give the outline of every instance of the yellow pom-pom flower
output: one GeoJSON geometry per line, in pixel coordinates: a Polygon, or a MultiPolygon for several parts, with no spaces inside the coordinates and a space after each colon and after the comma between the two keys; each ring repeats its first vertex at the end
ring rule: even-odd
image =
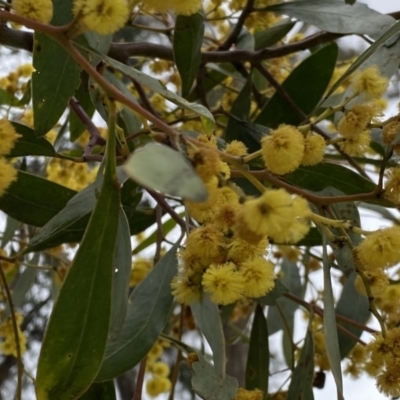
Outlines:
{"type": "Polygon", "coordinates": [[[174,296],[176,301],[182,304],[190,305],[192,303],[200,301],[201,296],[200,281],[202,276],[197,273],[185,272],[174,277],[171,284],[172,291],[172,295],[174,296]]]}
{"type": "Polygon", "coordinates": [[[16,132],[12,124],[7,119],[3,118],[4,119],[0,119],[0,155],[5,155],[9,154],[14,147],[16,140],[22,136],[16,132]]]}
{"type": "Polygon", "coordinates": [[[12,182],[16,181],[17,177],[17,172],[15,168],[8,162],[3,158],[0,158],[0,197],[4,194],[11,184],[12,182]]]}
{"type": "Polygon", "coordinates": [[[142,4],[147,8],[151,9],[157,12],[162,12],[171,11],[177,14],[186,15],[190,15],[196,13],[200,9],[202,4],[202,0],[142,0],[142,4]]]}
{"type": "Polygon", "coordinates": [[[232,140],[231,142],[227,144],[225,151],[228,154],[235,156],[244,156],[248,154],[248,150],[246,146],[243,142],[236,140],[232,140]]]}
{"type": "Polygon", "coordinates": [[[53,4],[51,0],[13,0],[12,3],[13,8],[16,14],[29,19],[42,23],[46,24],[50,22],[52,18],[53,14],[53,4]]]}
{"type": "MultiPolygon", "coordinates": [[[[389,284],[389,280],[385,272],[380,269],[370,271],[366,271],[364,272],[366,276],[371,292],[374,297],[380,295],[385,291],[389,284]]],[[[354,285],[358,293],[362,294],[367,296],[366,288],[362,279],[360,275],[357,275],[354,285]]]]}
{"type": "Polygon", "coordinates": [[[396,167],[388,170],[388,179],[385,184],[385,186],[384,197],[390,201],[397,205],[400,204],[400,167],[396,167]]]}
{"type": "Polygon", "coordinates": [[[156,397],[162,393],[167,392],[170,390],[172,385],[170,380],[169,379],[165,377],[161,377],[157,376],[157,377],[150,379],[146,382],[146,390],[149,395],[153,397],[156,397]]]}
{"type": "Polygon", "coordinates": [[[304,143],[305,147],[304,148],[304,153],[301,162],[302,165],[309,166],[315,165],[323,161],[323,159],[326,147],[325,139],[322,136],[309,133],[305,138],[304,143]]]}
{"type": "Polygon", "coordinates": [[[351,156],[362,156],[368,151],[371,140],[371,136],[369,130],[365,130],[356,136],[350,137],[345,137],[343,141],[338,142],[339,148],[345,153],[351,156]]]}
{"type": "Polygon", "coordinates": [[[366,129],[367,125],[370,121],[374,114],[374,110],[370,105],[366,104],[354,104],[350,110],[347,110],[342,118],[339,122],[337,129],[339,133],[343,136],[347,138],[353,138],[357,136],[366,129]]]}
{"type": "Polygon", "coordinates": [[[283,175],[296,170],[299,166],[302,160],[304,152],[304,138],[300,131],[293,126],[287,125],[281,125],[269,135],[264,136],[261,141],[262,151],[262,157],[266,166],[271,172],[279,175],[283,175]]]}
{"type": "Polygon", "coordinates": [[[241,264],[240,268],[240,272],[244,278],[243,293],[246,297],[256,298],[260,297],[272,290],[275,284],[274,281],[275,276],[274,271],[274,265],[262,257],[257,257],[241,264]]]}
{"type": "Polygon", "coordinates": [[[386,229],[379,230],[367,236],[354,250],[355,258],[359,267],[365,270],[374,270],[393,266],[400,262],[400,226],[394,226],[386,229]]]}
{"type": "Polygon", "coordinates": [[[229,262],[221,265],[211,265],[206,271],[203,276],[202,283],[205,292],[209,294],[211,299],[214,303],[224,305],[232,303],[243,297],[243,286],[244,284],[243,275],[236,270],[236,267],[233,263],[229,262]]]}
{"type": "Polygon", "coordinates": [[[129,16],[129,9],[126,0],[75,0],[73,10],[74,15],[79,17],[82,25],[89,30],[91,30],[101,35],[111,34],[117,31],[123,27],[129,16]]]}
{"type": "Polygon", "coordinates": [[[264,396],[264,392],[258,389],[252,390],[247,390],[243,388],[239,388],[237,393],[233,400],[263,400],[264,396]]]}
{"type": "Polygon", "coordinates": [[[380,98],[384,94],[388,87],[389,81],[386,77],[381,76],[378,67],[374,66],[370,66],[362,71],[355,75],[352,81],[352,87],[353,91],[357,94],[364,94],[368,97],[373,99],[380,98]]]}

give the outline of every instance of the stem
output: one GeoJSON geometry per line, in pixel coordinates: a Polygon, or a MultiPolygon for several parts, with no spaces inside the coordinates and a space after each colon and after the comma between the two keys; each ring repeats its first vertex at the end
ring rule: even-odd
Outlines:
{"type": "Polygon", "coordinates": [[[132,400],[141,400],[142,398],[142,393],[144,381],[147,357],[144,357],[140,363],[139,370],[136,382],[135,392],[133,397],[132,400]]]}

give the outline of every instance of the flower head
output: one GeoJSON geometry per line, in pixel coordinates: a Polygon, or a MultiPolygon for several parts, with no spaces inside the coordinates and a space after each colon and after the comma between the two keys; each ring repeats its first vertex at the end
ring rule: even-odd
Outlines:
{"type": "Polygon", "coordinates": [[[344,140],[338,143],[339,148],[345,153],[351,156],[362,156],[369,149],[369,145],[371,141],[371,136],[369,130],[364,130],[356,136],[350,137],[345,137],[344,140]]]}
{"type": "Polygon", "coordinates": [[[211,299],[214,303],[224,305],[232,303],[243,297],[243,287],[244,283],[243,276],[236,269],[236,267],[233,263],[229,262],[221,265],[211,265],[206,271],[203,276],[202,283],[205,292],[206,292],[210,295],[211,299]]]}
{"type": "Polygon", "coordinates": [[[190,15],[195,13],[200,9],[202,4],[202,0],[184,0],[186,1],[180,0],[142,0],[143,5],[155,11],[160,12],[172,11],[178,14],[186,15],[190,15]]]}
{"type": "Polygon", "coordinates": [[[372,106],[368,104],[356,104],[351,107],[351,109],[347,110],[342,118],[339,122],[337,129],[340,134],[346,138],[355,138],[362,132],[366,129],[367,125],[371,120],[374,114],[374,110],[372,106]]]}
{"type": "Polygon", "coordinates": [[[13,8],[16,14],[26,18],[28,18],[38,22],[47,24],[51,21],[53,14],[53,4],[51,0],[13,0],[12,3],[13,8]]]}
{"type": "Polygon", "coordinates": [[[374,270],[393,266],[400,262],[400,226],[394,226],[386,229],[379,230],[367,236],[354,250],[355,258],[360,268],[364,270],[374,270]]]}
{"type": "Polygon", "coordinates": [[[267,168],[273,173],[280,175],[284,175],[297,169],[302,161],[304,150],[304,139],[302,134],[294,126],[284,125],[281,125],[269,135],[264,136],[261,141],[262,150],[262,157],[267,168]]]}
{"type": "Polygon", "coordinates": [[[321,162],[323,159],[326,147],[325,139],[322,136],[309,133],[305,138],[304,143],[304,153],[301,162],[302,165],[309,166],[315,165],[321,162]]]}
{"type": "Polygon", "coordinates": [[[352,81],[352,89],[356,94],[360,94],[364,93],[367,97],[372,98],[379,98],[384,94],[387,89],[389,82],[387,78],[380,75],[380,72],[377,66],[370,66],[362,71],[355,75],[352,81]]]}
{"type": "Polygon", "coordinates": [[[0,158],[0,197],[4,194],[12,182],[16,181],[17,177],[17,172],[15,168],[3,158],[0,158]]]}
{"type": "Polygon", "coordinates": [[[115,32],[122,28],[128,18],[129,10],[126,0],[75,0],[74,3],[73,12],[75,16],[79,16],[81,24],[86,28],[102,35],[110,34],[115,32]]]}

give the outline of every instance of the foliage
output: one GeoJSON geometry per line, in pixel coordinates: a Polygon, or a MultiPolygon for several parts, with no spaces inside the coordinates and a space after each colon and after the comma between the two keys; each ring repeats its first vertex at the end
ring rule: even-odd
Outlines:
{"type": "Polygon", "coordinates": [[[206,400],[314,399],[314,390],[323,387],[325,372],[334,374],[338,399],[343,399],[343,375],[369,374],[385,396],[400,396],[399,298],[400,230],[396,209],[400,204],[399,132],[400,114],[385,115],[400,60],[399,13],[385,16],[356,1],[200,0],[15,0],[0,5],[2,57],[25,50],[28,60],[0,78],[0,208],[4,222],[0,252],[0,380],[4,397],[47,399],[115,399],[117,389],[122,399],[140,399],[143,391],[154,398],[166,392],[170,400],[194,393],[206,400]],[[366,51],[350,58],[343,58],[341,37],[360,35],[368,45],[366,51]],[[378,229],[364,229],[366,209],[381,218],[378,229]],[[35,373],[26,368],[34,362],[35,373]]]}

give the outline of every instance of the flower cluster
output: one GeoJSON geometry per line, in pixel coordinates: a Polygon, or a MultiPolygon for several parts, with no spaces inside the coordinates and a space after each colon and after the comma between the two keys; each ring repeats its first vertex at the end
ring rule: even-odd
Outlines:
{"type": "MultiPolygon", "coordinates": [[[[6,318],[0,325],[0,336],[3,340],[0,345],[1,352],[5,355],[12,355],[17,358],[17,350],[15,338],[15,334],[11,318],[6,318]]],[[[26,351],[26,344],[27,340],[25,336],[20,327],[23,321],[23,316],[19,313],[15,313],[16,323],[17,321],[18,336],[21,354],[24,354],[26,351]]]]}
{"type": "Polygon", "coordinates": [[[46,24],[50,22],[52,18],[53,14],[53,4],[51,0],[13,0],[12,3],[13,8],[16,14],[29,19],[46,24]]]}

